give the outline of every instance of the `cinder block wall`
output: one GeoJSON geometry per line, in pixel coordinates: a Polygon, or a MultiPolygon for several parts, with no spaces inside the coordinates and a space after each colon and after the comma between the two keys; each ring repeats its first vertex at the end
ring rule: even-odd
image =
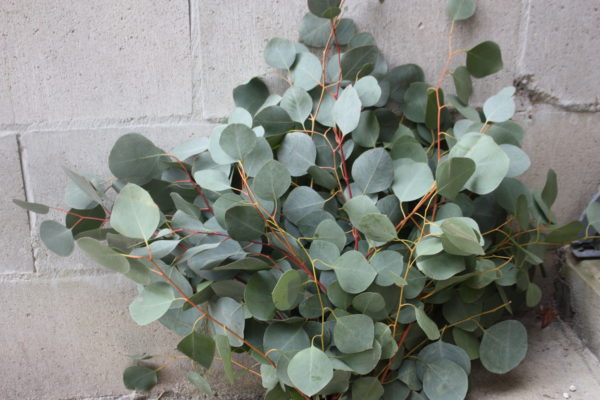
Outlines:
{"type": "MultiPolygon", "coordinates": [[[[14,207],[12,197],[61,206],[66,181],[61,166],[107,176],[106,160],[110,147],[119,135],[132,131],[142,132],[167,149],[193,136],[208,135],[213,125],[233,108],[232,88],[255,75],[263,75],[276,89],[282,83],[263,61],[262,51],[268,39],[276,35],[296,40],[300,20],[306,9],[305,0],[106,0],[99,2],[71,0],[1,0],[0,7],[0,175],[2,225],[0,229],[0,399],[64,399],[126,394],[120,376],[132,353],[171,354],[178,339],[157,324],[139,328],[128,317],[127,306],[136,294],[133,285],[116,275],[97,268],[80,255],[65,260],[50,254],[40,243],[37,232],[41,218],[14,207]]],[[[600,2],[587,0],[480,0],[476,17],[458,25],[455,36],[456,48],[468,48],[489,38],[498,42],[503,50],[505,70],[475,84],[478,103],[507,85],[518,83],[519,117],[528,130],[525,145],[534,165],[524,178],[533,185],[542,185],[548,168],[556,169],[561,187],[556,210],[561,222],[577,217],[600,183],[600,107],[599,100],[600,86],[600,2]]],[[[446,58],[446,0],[347,0],[346,15],[354,19],[360,31],[373,32],[390,66],[414,61],[423,66],[429,79],[435,80],[446,58]]],[[[161,371],[162,384],[156,389],[188,393],[180,363],[161,371]]],[[[223,385],[215,386],[220,398],[253,398],[258,382],[248,377],[233,388],[223,385]]]]}

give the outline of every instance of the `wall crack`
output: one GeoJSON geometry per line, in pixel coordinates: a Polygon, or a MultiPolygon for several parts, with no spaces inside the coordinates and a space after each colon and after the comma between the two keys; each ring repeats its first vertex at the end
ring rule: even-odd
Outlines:
{"type": "Polygon", "coordinates": [[[513,83],[517,90],[517,94],[528,99],[533,104],[548,104],[568,112],[587,113],[591,113],[600,112],[600,99],[590,103],[578,103],[564,102],[557,97],[545,91],[538,86],[534,74],[526,74],[516,77],[513,83]]]}

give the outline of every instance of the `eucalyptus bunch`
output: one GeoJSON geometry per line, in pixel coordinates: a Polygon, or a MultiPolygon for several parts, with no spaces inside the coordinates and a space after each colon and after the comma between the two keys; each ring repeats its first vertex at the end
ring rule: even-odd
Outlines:
{"type": "MultiPolygon", "coordinates": [[[[212,391],[201,373],[218,356],[231,383],[242,372],[261,376],[267,399],[407,399],[452,400],[466,397],[471,361],[478,359],[491,372],[503,374],[518,366],[527,353],[527,333],[521,322],[505,318],[520,308],[537,306],[542,290],[532,281],[541,268],[545,246],[570,240],[582,229],[578,222],[557,228],[551,207],[557,196],[556,174],[550,172],[544,188],[530,190],[517,179],[531,164],[520,146],[525,130],[511,119],[515,111],[514,87],[506,87],[484,102],[482,109],[469,105],[473,80],[485,77],[503,68],[499,45],[488,40],[468,50],[454,50],[449,39],[448,59],[437,83],[427,83],[422,68],[412,63],[389,68],[370,33],[357,33],[352,20],[341,17],[341,0],[308,0],[309,11],[302,19],[299,44],[278,37],[267,42],[264,58],[290,86],[281,94],[273,94],[258,76],[233,89],[236,107],[223,124],[216,126],[209,138],[197,137],[166,152],[137,132],[119,137],[109,155],[111,179],[65,170],[70,179],[65,196],[69,209],[64,222],[42,221],[39,235],[49,250],[67,257],[77,245],[94,261],[137,282],[140,294],[128,307],[132,318],[141,326],[158,321],[183,337],[176,348],[194,361],[188,379],[208,394],[212,391]],[[449,71],[452,59],[466,55],[466,64],[449,71]],[[247,363],[250,358],[232,359],[232,353],[248,353],[258,364],[247,363]],[[451,76],[454,94],[445,94],[442,85],[451,76]]],[[[148,391],[157,381],[157,368],[144,364],[149,355],[123,373],[127,388],[148,391]]],[[[454,26],[475,13],[475,0],[449,0],[450,40],[454,26]]],[[[48,206],[16,201],[29,211],[46,213],[48,206]]]]}

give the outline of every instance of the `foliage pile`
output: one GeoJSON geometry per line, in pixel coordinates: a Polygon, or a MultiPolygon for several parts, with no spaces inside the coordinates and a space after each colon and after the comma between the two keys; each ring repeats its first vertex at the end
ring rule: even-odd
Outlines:
{"type": "MultiPolygon", "coordinates": [[[[526,330],[519,321],[503,318],[523,306],[536,306],[542,293],[532,279],[542,263],[545,244],[565,242],[581,230],[578,222],[557,229],[551,207],[557,195],[556,176],[551,171],[543,189],[529,190],[516,178],[531,165],[520,146],[525,130],[513,121],[515,88],[507,87],[485,101],[481,110],[469,105],[473,82],[503,68],[499,45],[488,40],[468,50],[448,50],[447,62],[436,85],[427,83],[422,69],[413,63],[389,68],[370,33],[356,33],[352,20],[340,17],[340,0],[308,0],[310,12],[302,19],[299,44],[277,37],[267,43],[265,61],[280,72],[290,86],[282,95],[271,94],[261,78],[254,78],[234,89],[235,108],[225,123],[216,127],[209,138],[199,137],[166,153],[140,134],[126,134],[116,142],[109,156],[110,180],[66,170],[70,180],[65,198],[69,207],[64,224],[44,220],[39,235],[50,250],[64,257],[72,253],[75,243],[96,262],[139,283],[139,296],[130,304],[130,316],[141,326],[157,320],[183,337],[177,348],[194,361],[189,381],[211,393],[200,367],[209,368],[217,354],[222,360],[227,378],[232,382],[240,372],[261,375],[267,399],[325,398],[462,400],[467,392],[471,361],[477,359],[491,372],[503,374],[517,366],[527,354],[526,330]],[[260,370],[231,359],[232,352],[248,352],[260,365],[260,370]],[[449,72],[450,60],[464,52],[467,64],[449,72]],[[451,76],[456,94],[445,94],[441,88],[447,76],[451,76]]],[[[125,385],[131,389],[148,390],[158,381],[155,369],[140,364],[124,371],[125,385]]],[[[450,37],[456,21],[467,19],[475,12],[474,0],[449,0],[450,37]]],[[[47,213],[46,205],[17,202],[33,212],[47,213]]]]}

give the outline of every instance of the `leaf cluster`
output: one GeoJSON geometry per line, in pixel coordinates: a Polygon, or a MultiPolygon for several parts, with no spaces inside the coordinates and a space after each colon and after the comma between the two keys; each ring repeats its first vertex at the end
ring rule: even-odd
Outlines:
{"type": "MultiPolygon", "coordinates": [[[[273,94],[258,76],[233,89],[235,107],[224,124],[216,126],[209,138],[199,137],[165,152],[139,133],[126,134],[116,141],[109,157],[111,180],[65,170],[70,179],[65,198],[70,209],[63,224],[45,220],[40,227],[41,238],[49,249],[62,256],[70,255],[76,244],[96,262],[137,282],[140,292],[129,308],[132,319],[142,326],[157,320],[183,338],[176,348],[195,363],[188,379],[208,394],[211,388],[200,372],[219,356],[232,383],[240,372],[260,375],[269,399],[331,398],[452,400],[466,397],[471,361],[479,359],[490,372],[505,374],[525,358],[528,338],[521,322],[504,318],[524,306],[534,307],[540,300],[540,288],[532,281],[542,262],[545,246],[568,241],[583,228],[577,222],[558,228],[551,207],[557,196],[556,174],[550,172],[544,188],[530,190],[517,179],[531,164],[520,146],[525,130],[511,119],[515,111],[514,88],[507,87],[484,102],[482,109],[469,104],[473,80],[495,73],[503,67],[499,46],[488,40],[466,51],[465,65],[443,73],[439,84],[427,83],[422,68],[412,63],[389,68],[372,35],[356,32],[352,20],[341,17],[340,0],[308,0],[309,11],[302,20],[299,43],[276,37],[266,44],[265,61],[280,72],[290,86],[283,94],[273,94]],[[260,364],[260,371],[232,360],[232,353],[246,352],[260,364]],[[444,94],[441,83],[448,74],[453,78],[454,94],[444,94]]],[[[156,371],[143,365],[127,368],[123,378],[128,389],[149,390],[156,382],[156,371]]],[[[474,0],[450,0],[447,7],[453,23],[473,16],[474,0]]],[[[32,212],[47,213],[47,206],[16,201],[32,212]]],[[[449,58],[460,54],[449,50],[449,58]]]]}

